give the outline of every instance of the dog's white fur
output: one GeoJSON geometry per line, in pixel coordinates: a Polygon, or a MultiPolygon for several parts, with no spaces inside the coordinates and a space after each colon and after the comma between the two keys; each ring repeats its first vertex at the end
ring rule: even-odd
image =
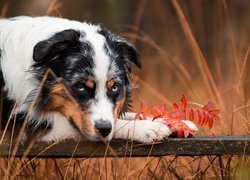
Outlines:
{"type": "MultiPolygon", "coordinates": [[[[112,111],[112,105],[108,101],[104,93],[104,89],[106,85],[108,74],[109,59],[103,51],[104,37],[95,32],[101,27],[94,25],[65,19],[48,17],[38,17],[34,20],[36,18],[26,17],[16,17],[17,21],[6,20],[4,19],[0,20],[0,38],[1,60],[1,67],[5,81],[5,89],[8,89],[8,98],[17,100],[19,105],[16,111],[17,112],[27,111],[27,104],[24,103],[29,93],[37,87],[37,83],[28,72],[34,63],[32,56],[34,46],[40,41],[50,38],[54,33],[69,29],[73,29],[86,32],[86,39],[92,43],[96,53],[95,62],[95,67],[94,71],[96,76],[101,78],[102,80],[97,88],[99,102],[91,106],[96,113],[92,115],[92,119],[96,119],[104,117],[111,119],[113,130],[107,138],[108,141],[113,137],[125,139],[127,138],[147,143],[157,140],[161,140],[171,134],[171,132],[168,127],[159,122],[153,122],[148,120],[144,121],[132,121],[117,119],[116,124],[112,114],[106,114],[112,111]]],[[[46,118],[53,122],[53,129],[46,135],[39,139],[41,141],[52,141],[70,138],[77,138],[78,136],[77,132],[73,129],[67,119],[59,113],[55,112],[46,115],[46,118]]],[[[196,126],[191,121],[184,121],[192,130],[196,130],[196,126]]],[[[37,116],[34,112],[32,115],[35,117],[37,116]]],[[[93,133],[93,141],[96,137],[93,133]]]]}

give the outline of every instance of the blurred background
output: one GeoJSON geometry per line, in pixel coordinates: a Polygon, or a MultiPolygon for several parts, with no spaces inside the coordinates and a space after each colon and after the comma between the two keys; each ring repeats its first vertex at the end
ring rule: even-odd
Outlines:
{"type": "Polygon", "coordinates": [[[200,133],[217,134],[227,133],[228,134],[249,134],[250,130],[250,65],[249,58],[250,36],[250,0],[199,0],[187,1],[183,0],[177,1],[155,0],[157,1],[143,0],[41,0],[24,0],[20,1],[12,0],[0,0],[0,12],[2,17],[9,17],[21,15],[29,15],[33,16],[44,15],[50,15],[90,22],[96,24],[100,23],[115,32],[125,37],[135,45],[141,55],[143,66],[141,70],[137,69],[134,65],[132,78],[134,87],[133,100],[133,110],[138,111],[140,107],[140,102],[144,101],[151,107],[157,104],[165,103],[170,111],[171,109],[171,102],[179,102],[181,92],[187,96],[190,107],[199,107],[199,103],[204,105],[209,100],[215,101],[215,106],[221,110],[221,120],[215,123],[212,129],[202,127],[200,133]]]}

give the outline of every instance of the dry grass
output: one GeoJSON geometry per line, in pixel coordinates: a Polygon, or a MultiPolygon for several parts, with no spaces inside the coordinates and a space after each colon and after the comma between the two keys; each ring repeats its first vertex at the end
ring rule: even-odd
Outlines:
{"type": "MultiPolygon", "coordinates": [[[[209,100],[213,100],[218,108],[222,110],[220,122],[215,124],[213,129],[202,128],[199,133],[204,134],[250,134],[250,64],[249,60],[250,38],[249,29],[250,5],[248,1],[233,2],[224,0],[211,2],[201,1],[190,2],[173,0],[166,2],[162,0],[156,1],[139,0],[137,4],[134,20],[128,25],[121,24],[123,35],[135,43],[142,55],[143,67],[141,71],[135,70],[132,78],[136,87],[133,97],[135,110],[139,109],[140,99],[144,99],[150,106],[164,102],[168,106],[179,97],[180,93],[184,92],[190,101],[203,104],[209,100]]],[[[250,164],[248,156],[226,156],[222,157],[216,156],[192,157],[161,157],[133,158],[129,156],[122,158],[90,158],[80,159],[76,158],[66,159],[42,159],[38,157],[32,159],[28,158],[14,158],[11,153],[8,158],[0,158],[0,177],[7,179],[248,179],[250,175],[250,164]]],[[[62,6],[64,1],[52,0],[45,14],[62,16],[67,7],[62,6]]],[[[1,8],[1,16],[7,16],[10,3],[5,1],[1,8]]]]}

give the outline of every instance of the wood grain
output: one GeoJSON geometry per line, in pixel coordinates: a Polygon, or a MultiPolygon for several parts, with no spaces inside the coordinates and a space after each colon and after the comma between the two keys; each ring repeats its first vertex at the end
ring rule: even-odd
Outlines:
{"type": "MultiPolygon", "coordinates": [[[[134,157],[157,156],[166,156],[170,155],[187,156],[218,155],[250,155],[250,150],[249,146],[250,142],[250,135],[242,136],[228,136],[222,135],[224,136],[197,136],[193,138],[169,138],[163,142],[147,145],[129,141],[119,140],[113,140],[109,143],[99,142],[77,142],[70,140],[54,144],[41,143],[37,143],[32,147],[27,156],[28,157],[58,158],[83,157],[105,157],[103,156],[112,157],[121,157],[130,156],[134,157]]],[[[9,148],[13,149],[13,146],[11,146],[9,141],[5,139],[0,146],[0,156],[5,157],[9,156],[9,148]]],[[[14,157],[22,157],[27,146],[20,145],[14,157]]]]}

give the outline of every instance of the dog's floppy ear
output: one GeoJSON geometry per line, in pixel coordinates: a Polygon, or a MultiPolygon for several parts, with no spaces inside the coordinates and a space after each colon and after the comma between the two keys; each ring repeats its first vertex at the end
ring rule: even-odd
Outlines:
{"type": "Polygon", "coordinates": [[[134,62],[135,63],[137,67],[141,68],[142,67],[140,59],[140,56],[138,52],[134,47],[133,45],[128,42],[124,40],[121,41],[117,40],[115,42],[115,51],[119,53],[124,58],[126,66],[128,69],[130,73],[131,71],[131,67],[130,62],[134,62]]]}
{"type": "Polygon", "coordinates": [[[109,46],[119,55],[125,60],[125,65],[129,72],[131,72],[131,67],[130,63],[132,62],[136,64],[137,67],[141,68],[142,64],[141,66],[140,56],[139,54],[133,45],[123,38],[117,35],[112,33],[108,30],[102,27],[98,30],[98,34],[99,33],[105,37],[109,46]]]}
{"type": "Polygon", "coordinates": [[[74,51],[76,51],[78,47],[79,49],[79,44],[80,32],[77,31],[72,29],[68,29],[55,34],[49,39],[42,41],[38,42],[35,46],[33,50],[33,58],[35,62],[42,62],[50,60],[59,55],[59,53],[74,51]]]}

